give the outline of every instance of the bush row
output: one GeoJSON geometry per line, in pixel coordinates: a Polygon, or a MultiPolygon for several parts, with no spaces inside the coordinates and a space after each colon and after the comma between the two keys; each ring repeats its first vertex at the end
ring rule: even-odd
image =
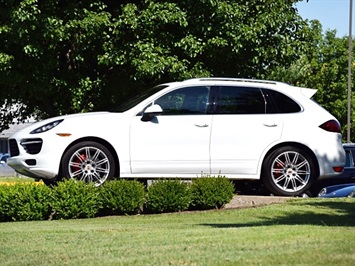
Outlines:
{"type": "Polygon", "coordinates": [[[206,177],[195,179],[190,182],[184,182],[180,180],[156,180],[146,189],[143,183],[138,181],[120,180],[109,181],[97,188],[90,184],[75,181],[71,179],[60,182],[55,187],[49,187],[32,183],[19,183],[9,186],[0,186],[0,221],[19,221],[65,219],[88,218],[100,216],[145,213],[157,213],[182,211],[192,209],[206,209],[219,208],[230,201],[233,197],[234,187],[232,183],[224,177],[206,177]]]}

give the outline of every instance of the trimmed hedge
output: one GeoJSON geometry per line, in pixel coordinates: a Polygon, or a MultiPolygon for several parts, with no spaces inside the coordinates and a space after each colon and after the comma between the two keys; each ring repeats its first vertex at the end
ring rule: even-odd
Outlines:
{"type": "Polygon", "coordinates": [[[207,209],[220,208],[230,201],[233,196],[234,186],[227,178],[218,176],[219,177],[205,177],[195,179],[191,182],[186,182],[179,179],[161,179],[154,182],[146,190],[143,184],[134,180],[115,180],[106,182],[103,186],[98,188],[90,184],[71,179],[60,182],[55,187],[49,187],[36,183],[18,183],[11,185],[0,185],[0,222],[41,220],[87,218],[107,215],[134,214],[142,212],[153,213],[174,212],[192,209],[207,209]]]}
{"type": "Polygon", "coordinates": [[[148,187],[147,200],[146,206],[148,211],[154,213],[171,212],[175,212],[187,210],[190,206],[191,198],[189,187],[187,183],[180,180],[157,180],[148,187]]]}
{"type": "Polygon", "coordinates": [[[115,180],[106,182],[99,188],[100,208],[99,215],[106,215],[133,214],[143,211],[142,210],[145,197],[145,188],[143,184],[139,182],[135,181],[123,180],[115,180]]]}
{"type": "Polygon", "coordinates": [[[233,198],[234,186],[231,181],[224,177],[219,176],[217,177],[206,177],[194,179],[192,182],[191,189],[192,200],[191,204],[192,208],[197,209],[208,209],[221,208],[233,198]]]}
{"type": "Polygon", "coordinates": [[[34,183],[15,183],[17,184],[6,186],[0,186],[0,221],[4,222],[15,221],[46,220],[49,216],[51,211],[49,203],[49,197],[51,193],[51,188],[41,185],[37,185],[34,183]]]}
{"type": "Polygon", "coordinates": [[[50,218],[59,219],[91,218],[95,216],[98,212],[100,206],[99,203],[98,190],[92,184],[88,184],[83,182],[78,182],[73,179],[69,179],[58,183],[53,189],[51,193],[49,202],[52,209],[52,213],[50,218]]]}

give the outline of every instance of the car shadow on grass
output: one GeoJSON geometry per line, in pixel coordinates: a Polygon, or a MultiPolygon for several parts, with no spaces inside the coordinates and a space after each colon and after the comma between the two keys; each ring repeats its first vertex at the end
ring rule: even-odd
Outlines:
{"type": "Polygon", "coordinates": [[[291,208],[286,208],[286,211],[279,211],[278,214],[268,215],[263,212],[258,217],[259,221],[247,223],[237,223],[220,224],[216,223],[210,224],[201,224],[203,225],[217,228],[248,227],[255,226],[288,225],[308,225],[331,226],[340,226],[351,227],[355,226],[355,201],[343,201],[345,202],[337,201],[323,201],[318,201],[306,202],[290,202],[291,208]],[[294,211],[291,205],[295,206],[294,211]],[[310,210],[306,210],[308,206],[310,210]],[[326,213],[328,209],[330,213],[326,213]]]}

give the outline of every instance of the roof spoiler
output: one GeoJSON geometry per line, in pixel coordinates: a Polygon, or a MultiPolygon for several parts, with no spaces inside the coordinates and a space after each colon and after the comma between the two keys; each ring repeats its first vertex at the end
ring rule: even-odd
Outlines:
{"type": "Polygon", "coordinates": [[[308,98],[311,98],[317,91],[316,89],[302,88],[300,88],[302,94],[308,98]]]}

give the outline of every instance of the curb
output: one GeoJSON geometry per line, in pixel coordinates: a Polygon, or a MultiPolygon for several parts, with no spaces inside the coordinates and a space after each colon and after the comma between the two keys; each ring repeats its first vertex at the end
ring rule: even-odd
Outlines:
{"type": "Polygon", "coordinates": [[[270,204],[283,203],[291,199],[295,199],[292,197],[288,197],[268,196],[251,196],[237,195],[233,197],[233,198],[229,203],[225,205],[224,209],[242,208],[249,207],[253,207],[262,206],[270,204]]]}

